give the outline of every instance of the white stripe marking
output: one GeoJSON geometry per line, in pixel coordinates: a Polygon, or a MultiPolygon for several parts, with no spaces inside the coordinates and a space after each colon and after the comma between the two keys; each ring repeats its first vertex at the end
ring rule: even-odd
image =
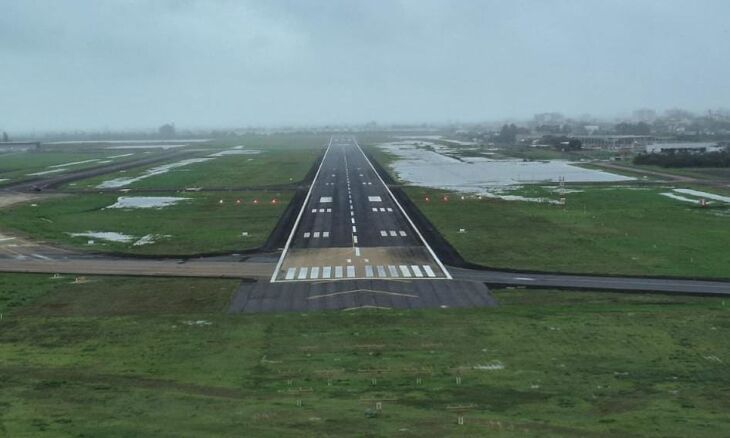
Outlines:
{"type": "Polygon", "coordinates": [[[290,280],[294,279],[296,272],[296,268],[293,267],[288,269],[285,278],[286,280],[290,280]]]}
{"type": "Polygon", "coordinates": [[[299,271],[299,273],[297,279],[302,280],[307,278],[308,268],[306,267],[301,267],[299,271]]]}
{"type": "Polygon", "coordinates": [[[392,237],[396,237],[397,235],[396,231],[392,230],[390,232],[390,236],[392,237]]]}
{"type": "Polygon", "coordinates": [[[405,277],[411,277],[411,274],[406,265],[401,265],[399,266],[402,276],[405,277]]]}
{"type": "Polygon", "coordinates": [[[320,232],[314,232],[313,234],[313,238],[319,238],[320,236],[320,232]]]}
{"type": "Polygon", "coordinates": [[[428,277],[434,277],[436,276],[432,269],[429,265],[423,265],[423,269],[428,277]]]}
{"type": "Polygon", "coordinates": [[[400,236],[404,237],[408,235],[407,234],[406,232],[401,230],[402,231],[399,231],[400,236]]]}
{"type": "Polygon", "coordinates": [[[311,234],[309,233],[311,232],[305,232],[304,234],[304,238],[309,238],[311,234]]]}
{"type": "Polygon", "coordinates": [[[372,266],[368,265],[365,266],[366,277],[371,278],[369,277],[373,277],[373,270],[372,266]]]}
{"type": "Polygon", "coordinates": [[[382,230],[381,229],[380,233],[382,237],[387,237],[388,233],[386,231],[382,230]]]}
{"type": "Polygon", "coordinates": [[[360,249],[359,247],[355,247],[355,255],[359,257],[360,255],[360,249]]]}
{"type": "Polygon", "coordinates": [[[380,265],[378,265],[377,268],[378,276],[382,278],[386,277],[387,275],[384,266],[380,265]]]}
{"type": "Polygon", "coordinates": [[[423,276],[419,266],[417,265],[411,265],[411,269],[413,270],[415,276],[419,278],[422,278],[423,276]]]}
{"type": "Polygon", "coordinates": [[[347,277],[350,278],[354,278],[355,276],[355,266],[349,265],[347,267],[347,277]]]}
{"type": "Polygon", "coordinates": [[[342,278],[343,274],[343,270],[342,266],[336,266],[335,269],[335,278],[342,278]]]}
{"type": "Polygon", "coordinates": [[[331,278],[331,268],[330,266],[326,266],[322,268],[322,278],[326,278],[327,279],[331,278]]]}
{"type": "Polygon", "coordinates": [[[327,232],[323,232],[322,235],[323,238],[328,238],[330,234],[330,232],[326,231],[327,232]]]}
{"type": "Polygon", "coordinates": [[[310,279],[317,279],[319,275],[319,267],[312,267],[310,273],[310,279]]]}

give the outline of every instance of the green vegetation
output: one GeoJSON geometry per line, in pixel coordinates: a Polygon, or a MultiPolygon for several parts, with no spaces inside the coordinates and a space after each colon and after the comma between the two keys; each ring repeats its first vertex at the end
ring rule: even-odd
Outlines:
{"type": "Polygon", "coordinates": [[[0,155],[0,186],[37,177],[29,174],[39,172],[44,172],[59,169],[68,169],[64,172],[54,172],[47,175],[56,175],[71,171],[77,170],[100,165],[99,161],[113,160],[118,162],[136,157],[126,157],[108,158],[124,153],[117,151],[98,151],[94,152],[88,151],[59,151],[51,150],[49,151],[5,153],[0,155]],[[59,166],[63,164],[80,162],[88,160],[98,160],[93,162],[74,164],[67,166],[59,166]],[[1,181],[5,178],[9,181],[1,181]]]}
{"type": "Polygon", "coordinates": [[[633,160],[634,164],[643,165],[654,165],[666,168],[730,168],[730,151],[718,151],[716,152],[701,153],[685,152],[663,153],[646,153],[635,156],[633,160]]]}
{"type": "MultiPolygon", "coordinates": [[[[322,153],[329,137],[314,135],[283,135],[261,136],[245,136],[220,139],[209,145],[197,145],[191,149],[200,151],[189,158],[205,158],[217,153],[241,146],[244,150],[261,152],[250,154],[233,154],[214,157],[209,161],[172,169],[167,172],[137,181],[123,187],[135,189],[157,189],[161,190],[180,189],[188,187],[221,188],[229,189],[291,184],[300,182],[311,168],[315,160],[322,153]]],[[[182,160],[179,156],[168,163],[160,163],[125,171],[112,173],[68,184],[66,189],[84,189],[95,188],[102,182],[118,178],[131,178],[144,174],[147,170],[182,160]]]]}
{"type": "MultiPolygon", "coordinates": [[[[259,187],[270,185],[290,184],[301,181],[311,168],[314,161],[322,152],[317,149],[307,149],[305,150],[281,150],[265,151],[259,154],[245,155],[226,155],[204,162],[173,169],[166,173],[141,180],[124,187],[138,189],[182,189],[188,187],[222,188],[259,187]]],[[[85,180],[68,186],[70,188],[93,188],[105,181],[117,178],[128,178],[142,175],[146,169],[160,166],[160,163],[155,165],[130,171],[113,173],[85,180]]]]}
{"type": "MultiPolygon", "coordinates": [[[[192,254],[242,250],[258,247],[266,240],[291,198],[291,192],[254,192],[180,193],[175,195],[189,199],[164,208],[126,209],[105,209],[117,201],[118,194],[92,194],[76,195],[39,201],[37,205],[23,204],[0,210],[0,227],[30,235],[34,238],[96,251],[109,251],[134,254],[188,255],[192,254]],[[132,242],[112,242],[86,237],[73,237],[68,234],[90,232],[116,232],[135,237],[132,242]],[[153,235],[155,242],[151,244],[133,245],[136,240],[147,235],[153,235]],[[94,246],[86,245],[89,239],[95,240],[94,246]],[[243,237],[241,232],[247,232],[249,236],[243,237]]],[[[156,196],[153,192],[144,196],[156,196]]]]}
{"type": "MultiPolygon", "coordinates": [[[[451,196],[448,203],[437,201],[425,202],[423,193],[430,193],[432,199],[439,199],[442,192],[420,188],[408,188],[409,196],[464,258],[472,262],[498,268],[527,269],[584,273],[691,276],[730,278],[730,254],[727,250],[730,240],[727,228],[730,223],[730,205],[719,203],[706,208],[661,196],[668,188],[630,187],[570,186],[584,191],[568,194],[566,207],[544,203],[507,201],[469,197],[462,201],[459,196],[451,196]],[[466,233],[459,233],[460,228],[466,229],[466,233]]],[[[537,186],[526,186],[523,190],[509,193],[531,197],[544,197],[557,200],[559,195],[537,186]]]]}
{"type": "Polygon", "coordinates": [[[395,436],[498,435],[503,436],[725,436],[730,424],[727,413],[730,376],[727,366],[730,322],[724,300],[710,298],[506,290],[496,292],[499,308],[324,312],[296,314],[225,315],[221,311],[236,282],[188,279],[183,281],[128,278],[91,278],[84,285],[45,276],[3,275],[0,296],[31,294],[39,296],[0,320],[0,434],[7,436],[230,436],[395,436]],[[456,425],[459,413],[464,415],[465,425],[456,425]],[[165,315],[150,316],[149,306],[165,315]]]}

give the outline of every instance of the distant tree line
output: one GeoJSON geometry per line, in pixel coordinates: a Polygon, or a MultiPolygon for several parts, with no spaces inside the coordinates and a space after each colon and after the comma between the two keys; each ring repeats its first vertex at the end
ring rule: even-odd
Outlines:
{"type": "Polygon", "coordinates": [[[730,152],[724,151],[704,153],[680,152],[656,153],[647,153],[638,155],[633,159],[634,164],[647,165],[657,165],[663,167],[673,168],[696,167],[730,167],[730,152]]]}
{"type": "Polygon", "coordinates": [[[519,134],[529,134],[529,129],[521,127],[519,127],[514,124],[506,124],[502,126],[499,134],[495,137],[495,141],[501,143],[510,144],[514,144],[516,140],[516,136],[519,134]]]}
{"type": "Polygon", "coordinates": [[[622,135],[651,135],[651,126],[644,122],[639,122],[637,123],[620,123],[614,126],[614,130],[617,134],[622,135]]]}

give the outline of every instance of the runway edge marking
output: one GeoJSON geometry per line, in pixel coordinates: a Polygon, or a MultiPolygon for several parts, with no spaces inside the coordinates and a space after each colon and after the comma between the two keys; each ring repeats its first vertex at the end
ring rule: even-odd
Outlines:
{"type": "Polygon", "coordinates": [[[318,179],[321,170],[331,147],[333,136],[331,136],[324,155],[323,156],[318,169],[311,183],[307,194],[303,202],[302,208],[301,208],[290,233],[281,256],[275,268],[270,281],[271,283],[276,282],[276,278],[287,253],[302,216],[306,208],[314,187],[318,179]]]}
{"type": "Polygon", "coordinates": [[[360,146],[356,138],[352,137],[355,144],[380,181],[383,185],[391,198],[401,211],[423,243],[431,255],[449,280],[453,279],[451,275],[437,256],[424,237],[393,194],[390,189],[382,178],[360,146]]]}

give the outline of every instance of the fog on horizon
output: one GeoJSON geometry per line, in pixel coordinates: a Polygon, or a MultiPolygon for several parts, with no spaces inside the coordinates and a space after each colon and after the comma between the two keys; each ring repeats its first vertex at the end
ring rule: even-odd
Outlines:
{"type": "Polygon", "coordinates": [[[559,1],[413,0],[302,1],[292,0],[242,1],[166,0],[154,1],[30,0],[0,0],[0,131],[151,128],[170,121],[187,128],[326,123],[476,121],[528,116],[543,111],[611,116],[642,107],[662,109],[681,107],[696,111],[728,106],[730,62],[730,2],[708,0],[691,2],[672,0],[559,1]]]}

